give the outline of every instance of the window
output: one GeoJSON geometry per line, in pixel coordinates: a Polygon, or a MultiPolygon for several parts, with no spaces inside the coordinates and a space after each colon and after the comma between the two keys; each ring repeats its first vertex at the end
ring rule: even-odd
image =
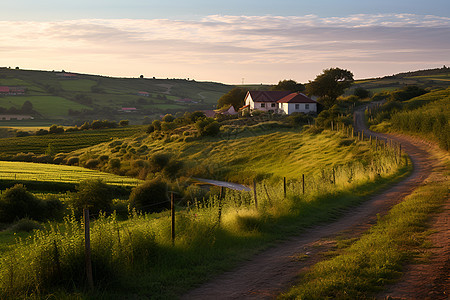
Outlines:
{"type": "Polygon", "coordinates": [[[265,103],[261,103],[261,108],[265,108],[265,103]]]}
{"type": "Polygon", "coordinates": [[[309,104],[305,104],[305,109],[308,110],[309,108],[309,104]]]}
{"type": "Polygon", "coordinates": [[[295,109],[298,110],[299,108],[299,104],[295,104],[295,109]]]}
{"type": "Polygon", "coordinates": [[[271,107],[275,107],[276,105],[277,104],[273,103],[272,102],[271,107]]]}

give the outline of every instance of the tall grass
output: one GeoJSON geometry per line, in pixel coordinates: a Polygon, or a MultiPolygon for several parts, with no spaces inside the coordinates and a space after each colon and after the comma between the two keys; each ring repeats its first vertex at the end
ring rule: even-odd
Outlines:
{"type": "Polygon", "coordinates": [[[449,150],[450,148],[450,96],[417,109],[410,111],[400,112],[393,115],[391,119],[392,127],[395,130],[403,131],[411,133],[417,133],[424,136],[432,136],[438,141],[439,145],[442,149],[449,150]]]}
{"type": "Polygon", "coordinates": [[[318,172],[306,174],[306,193],[299,192],[301,177],[291,178],[288,183],[287,198],[284,197],[282,180],[272,178],[258,182],[256,191],[258,204],[257,209],[252,192],[227,191],[224,199],[213,196],[208,199],[191,199],[186,207],[179,208],[176,217],[176,239],[173,247],[171,243],[170,219],[168,212],[148,215],[142,215],[132,211],[127,221],[119,222],[114,214],[110,216],[98,215],[91,228],[91,241],[94,276],[96,291],[86,292],[83,245],[84,241],[83,223],[72,217],[67,217],[62,225],[47,225],[47,230],[37,230],[32,238],[17,241],[17,246],[4,253],[0,261],[0,298],[16,298],[30,296],[38,298],[51,293],[81,293],[97,298],[119,298],[129,294],[159,298],[175,297],[192,286],[208,279],[211,275],[230,268],[240,261],[267,247],[270,242],[300,231],[314,224],[326,221],[339,215],[343,209],[361,202],[368,195],[394,179],[405,175],[409,169],[398,163],[396,153],[371,150],[371,160],[334,166],[334,176],[331,168],[318,172]]]}

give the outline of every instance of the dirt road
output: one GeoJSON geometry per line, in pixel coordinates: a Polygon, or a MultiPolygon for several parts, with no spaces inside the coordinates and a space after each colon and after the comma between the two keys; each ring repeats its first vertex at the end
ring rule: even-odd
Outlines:
{"type": "MultiPolygon", "coordinates": [[[[305,232],[282,243],[256,256],[236,269],[223,274],[183,296],[182,299],[272,299],[290,287],[294,283],[296,275],[324,258],[320,253],[328,250],[334,245],[336,236],[344,234],[349,237],[355,237],[361,234],[376,222],[377,214],[383,215],[394,205],[399,202],[419,185],[427,179],[438,166],[427,151],[427,145],[419,142],[415,142],[405,136],[389,136],[381,134],[369,133],[381,138],[391,138],[402,143],[402,147],[410,156],[414,165],[414,171],[409,177],[385,191],[373,196],[367,201],[358,207],[353,209],[338,220],[330,224],[310,228],[305,232]]],[[[364,112],[360,111],[355,114],[355,126],[369,134],[363,122],[364,112]]]]}

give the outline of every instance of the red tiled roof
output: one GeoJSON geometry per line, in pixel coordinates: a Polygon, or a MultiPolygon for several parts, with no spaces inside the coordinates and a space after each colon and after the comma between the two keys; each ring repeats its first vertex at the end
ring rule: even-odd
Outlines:
{"type": "Polygon", "coordinates": [[[281,103],[318,103],[305,95],[301,93],[292,93],[288,95],[276,102],[281,103]]]}
{"type": "Polygon", "coordinates": [[[9,93],[10,89],[9,87],[5,86],[0,86],[0,92],[5,93],[9,93]]]}
{"type": "Polygon", "coordinates": [[[274,102],[274,103],[286,96],[290,94],[292,92],[286,91],[249,91],[248,94],[250,94],[254,102],[274,102]]]}

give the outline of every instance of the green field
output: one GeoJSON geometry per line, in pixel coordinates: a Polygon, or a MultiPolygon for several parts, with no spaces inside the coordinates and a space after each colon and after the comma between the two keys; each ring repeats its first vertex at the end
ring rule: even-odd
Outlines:
{"type": "Polygon", "coordinates": [[[6,108],[14,107],[19,108],[22,106],[25,101],[30,101],[33,105],[33,109],[39,113],[48,117],[49,118],[59,118],[67,116],[69,109],[75,110],[79,110],[86,109],[90,110],[91,108],[87,106],[77,103],[62,97],[54,96],[10,96],[6,97],[0,97],[0,106],[6,108]]]}
{"type": "Polygon", "coordinates": [[[136,179],[97,171],[75,166],[71,166],[47,164],[43,164],[22,162],[12,162],[0,161],[0,180],[14,180],[18,182],[25,181],[53,182],[72,183],[76,184],[83,180],[92,179],[100,179],[111,185],[135,186],[143,181],[136,179]]]}
{"type": "Polygon", "coordinates": [[[68,152],[87,147],[99,144],[100,143],[110,141],[116,138],[121,138],[131,136],[144,130],[144,126],[130,126],[125,128],[108,129],[92,130],[73,132],[69,132],[62,134],[51,134],[40,136],[17,137],[0,139],[0,152],[3,155],[14,155],[21,152],[26,153],[31,152],[37,154],[44,154],[50,143],[57,152],[68,152]]]}

